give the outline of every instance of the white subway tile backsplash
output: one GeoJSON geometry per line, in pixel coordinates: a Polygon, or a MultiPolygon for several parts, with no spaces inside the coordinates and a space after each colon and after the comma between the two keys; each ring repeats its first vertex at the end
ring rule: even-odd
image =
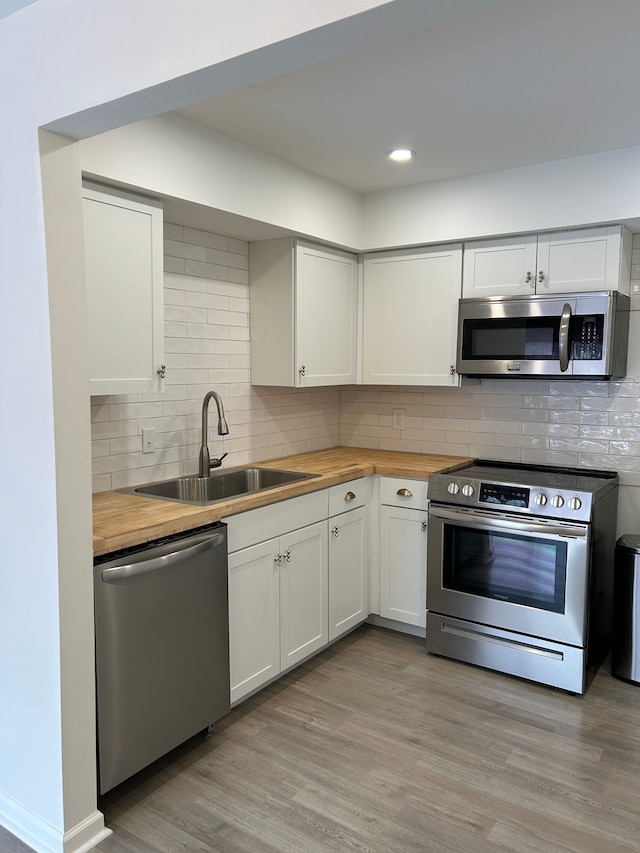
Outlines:
{"type": "Polygon", "coordinates": [[[173,240],[183,242],[184,240],[184,232],[185,230],[183,226],[173,224],[169,223],[164,223],[164,229],[163,227],[164,235],[165,239],[173,240]]]}
{"type": "Polygon", "coordinates": [[[191,338],[202,338],[212,340],[228,339],[230,336],[230,330],[228,326],[222,324],[212,325],[204,324],[190,324],[186,325],[185,335],[191,338]]]}
{"type": "Polygon", "coordinates": [[[226,251],[228,247],[228,238],[224,236],[201,230],[185,227],[184,230],[184,241],[188,243],[221,250],[226,251]]]}
{"type": "Polygon", "coordinates": [[[185,264],[184,259],[181,258],[165,257],[164,263],[164,267],[165,273],[184,273],[185,269],[185,264]]]}
{"type": "Polygon", "coordinates": [[[174,322],[195,324],[208,323],[207,309],[195,307],[185,306],[165,305],[165,322],[174,322]]]}
{"type": "MultiPolygon", "coordinates": [[[[186,292],[186,304],[191,306],[224,311],[229,310],[229,304],[230,300],[228,296],[222,295],[215,293],[204,292],[200,293],[186,292]]],[[[205,317],[205,320],[209,318],[205,317]]]]}
{"type": "Polygon", "coordinates": [[[184,272],[188,275],[204,278],[223,278],[227,273],[226,267],[208,262],[189,259],[185,259],[184,264],[184,272]]]}
{"type": "MultiPolygon", "coordinates": [[[[638,350],[635,362],[630,359],[630,380],[612,382],[488,379],[454,388],[344,386],[340,388],[299,389],[260,387],[250,385],[250,291],[248,281],[248,243],[175,224],[165,224],[165,349],[168,372],[163,392],[92,398],[93,490],[119,488],[155,479],[196,473],[200,438],[202,396],[209,390],[217,390],[223,398],[230,427],[229,436],[217,436],[215,410],[210,413],[209,439],[212,456],[228,451],[227,466],[337,445],[390,449],[619,470],[626,488],[640,487],[640,383],[631,380],[640,373],[640,343],[631,345],[638,350]],[[157,450],[152,454],[141,454],[141,428],[154,427],[157,450]],[[406,430],[392,429],[392,409],[405,408],[406,430]]],[[[632,312],[632,327],[640,331],[640,309],[632,312]]],[[[640,235],[635,242],[640,253],[640,235]]]]}

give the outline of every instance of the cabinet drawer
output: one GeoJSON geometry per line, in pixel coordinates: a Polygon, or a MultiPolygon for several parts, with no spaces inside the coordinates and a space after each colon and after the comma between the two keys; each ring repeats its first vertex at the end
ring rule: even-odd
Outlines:
{"type": "Polygon", "coordinates": [[[312,524],[327,518],[327,488],[312,493],[282,501],[225,518],[224,520],[228,527],[228,551],[231,553],[269,539],[312,524]]]}
{"type": "Polygon", "coordinates": [[[355,508],[361,507],[369,502],[369,478],[360,478],[355,480],[349,481],[329,488],[329,517],[333,516],[355,508]]]}
{"type": "Polygon", "coordinates": [[[414,479],[407,477],[402,478],[394,477],[381,477],[380,484],[380,504],[426,510],[427,506],[427,497],[428,481],[414,479]]]}

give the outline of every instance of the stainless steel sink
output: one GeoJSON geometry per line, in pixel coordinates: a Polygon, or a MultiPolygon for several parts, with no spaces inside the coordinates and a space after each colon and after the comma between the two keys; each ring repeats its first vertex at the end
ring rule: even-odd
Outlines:
{"type": "Polygon", "coordinates": [[[272,469],[241,466],[216,472],[207,477],[190,476],[151,483],[119,490],[126,493],[196,505],[205,505],[320,476],[316,474],[310,474],[272,469]]]}

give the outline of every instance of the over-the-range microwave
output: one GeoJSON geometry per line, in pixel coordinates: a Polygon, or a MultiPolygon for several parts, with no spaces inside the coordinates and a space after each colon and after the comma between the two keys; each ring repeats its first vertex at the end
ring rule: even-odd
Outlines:
{"type": "Polygon", "coordinates": [[[494,376],[611,379],[624,377],[626,370],[629,324],[629,297],[617,291],[461,299],[459,305],[457,359],[457,373],[469,376],[494,376]]]}

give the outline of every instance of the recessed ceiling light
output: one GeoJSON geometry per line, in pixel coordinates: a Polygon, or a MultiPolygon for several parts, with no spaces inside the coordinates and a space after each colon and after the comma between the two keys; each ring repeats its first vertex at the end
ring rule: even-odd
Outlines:
{"type": "Polygon", "coordinates": [[[405,162],[411,160],[415,155],[415,151],[409,149],[403,148],[399,148],[387,152],[387,156],[392,160],[396,162],[405,162]]]}

